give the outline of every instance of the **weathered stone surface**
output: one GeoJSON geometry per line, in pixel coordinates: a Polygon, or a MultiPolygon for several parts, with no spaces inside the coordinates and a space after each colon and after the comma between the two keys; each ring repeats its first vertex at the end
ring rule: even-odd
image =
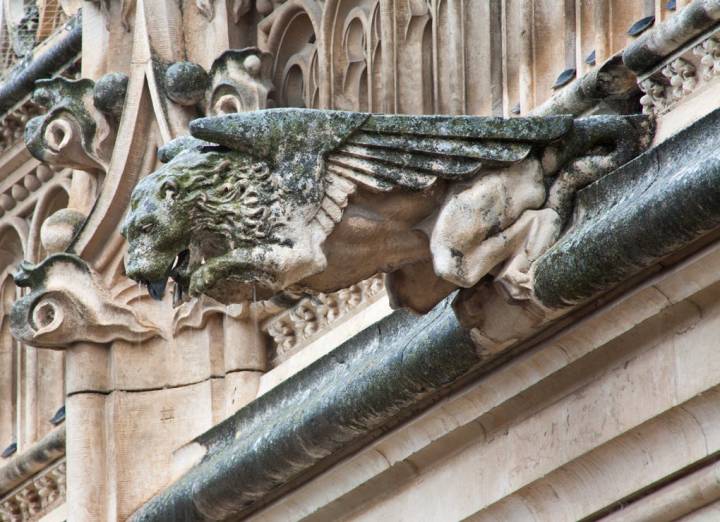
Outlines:
{"type": "Polygon", "coordinates": [[[396,304],[425,312],[457,287],[471,288],[497,266],[502,265],[500,281],[514,299],[530,298],[529,268],[534,260],[555,242],[572,207],[574,192],[630,159],[646,146],[653,131],[643,117],[601,116],[575,120],[564,116],[510,119],[473,117],[374,115],[353,112],[282,109],[201,119],[190,124],[194,136],[229,148],[201,147],[195,142],[183,142],[189,149],[181,154],[175,144],[167,151],[172,161],[136,186],[124,229],[130,245],[126,273],[156,294],[170,276],[177,281],[180,294],[206,294],[224,303],[269,297],[288,288],[330,293],[380,272],[392,272],[390,288],[396,304]]]}
{"type": "Polygon", "coordinates": [[[627,47],[623,53],[623,61],[625,65],[635,72],[640,73],[647,71],[682,45],[717,23],[720,18],[720,3],[716,0],[700,0],[691,3],[676,16],[661,24],[652,31],[643,35],[627,47]]]}
{"type": "Polygon", "coordinates": [[[32,100],[49,110],[46,114],[31,119],[25,127],[24,136],[26,145],[31,154],[41,161],[60,167],[67,167],[92,172],[101,172],[107,169],[115,140],[118,123],[124,105],[128,79],[125,74],[111,73],[99,79],[97,84],[89,79],[70,80],[60,77],[49,80],[37,80],[32,100]]]}
{"type": "Polygon", "coordinates": [[[263,52],[256,48],[252,47],[243,49],[231,49],[224,52],[214,61],[209,73],[210,79],[210,86],[207,99],[207,115],[219,115],[263,109],[273,106],[274,102],[271,98],[274,91],[271,79],[272,73],[272,57],[269,53],[263,52]]]}
{"type": "Polygon", "coordinates": [[[50,464],[65,456],[66,431],[64,425],[56,428],[23,452],[0,465],[0,497],[6,494],[50,464]]]}
{"type": "Polygon", "coordinates": [[[165,73],[165,86],[168,97],[172,100],[181,105],[195,105],[203,99],[209,82],[208,76],[204,69],[195,63],[187,62],[178,62],[169,66],[165,73]]]}
{"type": "Polygon", "coordinates": [[[31,292],[14,303],[10,317],[12,334],[18,339],[30,345],[64,350],[73,343],[84,342],[103,344],[119,339],[136,341],[145,340],[161,334],[160,329],[148,321],[140,318],[132,308],[116,301],[103,285],[98,275],[82,259],[70,254],[63,253],[52,255],[37,265],[23,263],[14,277],[17,286],[30,288],[31,292]]]}
{"type": "Polygon", "coordinates": [[[686,245],[720,224],[720,164],[716,152],[719,146],[720,111],[715,111],[672,139],[651,150],[579,193],[576,222],[562,240],[539,259],[535,267],[535,294],[545,306],[560,307],[579,303],[610,288],[686,245]]]}
{"type": "Polygon", "coordinates": [[[257,507],[256,502],[264,503],[283,486],[291,483],[322,462],[334,460],[372,435],[380,427],[386,428],[408,415],[422,403],[437,397],[450,384],[477,366],[482,361],[469,336],[459,325],[447,300],[425,316],[419,317],[403,312],[397,312],[347,342],[331,353],[278,386],[194,441],[206,449],[204,459],[164,492],[154,498],[131,517],[131,521],[231,520],[257,507]]]}
{"type": "Polygon", "coordinates": [[[127,75],[120,73],[110,73],[99,79],[95,84],[93,95],[93,101],[96,108],[104,113],[111,114],[117,118],[121,115],[125,100],[128,81],[129,79],[127,75]]]}

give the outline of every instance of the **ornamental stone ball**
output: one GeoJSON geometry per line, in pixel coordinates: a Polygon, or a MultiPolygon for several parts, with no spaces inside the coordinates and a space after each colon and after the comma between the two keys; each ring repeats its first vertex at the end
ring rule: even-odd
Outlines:
{"type": "Polygon", "coordinates": [[[139,182],[133,193],[123,232],[129,243],[126,275],[147,285],[152,296],[160,298],[170,277],[176,282],[175,300],[205,294],[224,303],[267,298],[283,291],[333,292],[380,272],[386,273],[387,287],[394,304],[424,313],[457,288],[470,288],[490,276],[514,299],[532,298],[532,263],[555,243],[569,219],[576,191],[633,158],[647,146],[653,129],[644,116],[599,116],[575,119],[570,116],[502,119],[489,117],[373,115],[364,113],[305,109],[273,109],[195,120],[190,126],[193,137],[169,144],[160,154],[168,163],[139,182]]]}
{"type": "Polygon", "coordinates": [[[177,62],[168,67],[165,74],[165,87],[169,98],[180,105],[189,106],[197,104],[204,98],[209,82],[209,78],[205,70],[200,66],[191,62],[177,62]]]}

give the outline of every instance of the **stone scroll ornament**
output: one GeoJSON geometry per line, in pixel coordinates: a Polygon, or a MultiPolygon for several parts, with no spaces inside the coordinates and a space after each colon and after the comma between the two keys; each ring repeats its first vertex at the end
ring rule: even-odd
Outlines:
{"type": "Polygon", "coordinates": [[[128,76],[118,73],[112,73],[104,76],[96,82],[88,79],[71,80],[60,77],[47,80],[38,80],[32,98],[35,103],[47,109],[46,114],[31,119],[25,127],[24,138],[27,148],[35,158],[52,165],[87,171],[104,173],[107,169],[114,144],[126,92],[128,76]]]}
{"type": "Polygon", "coordinates": [[[166,164],[137,184],[122,231],[129,242],[126,272],[132,279],[146,284],[152,296],[161,298],[169,278],[175,280],[175,303],[203,293],[225,304],[266,298],[284,291],[334,292],[382,271],[393,303],[424,313],[457,288],[471,288],[490,276],[512,300],[532,299],[532,263],[556,242],[571,217],[575,192],[639,154],[650,142],[653,127],[646,116],[597,116],[575,119],[570,116],[502,119],[489,117],[372,115],[364,113],[301,109],[274,109],[194,120],[189,127],[192,135],[170,143],[159,152],[166,164]]]}
{"type": "Polygon", "coordinates": [[[14,275],[16,286],[30,288],[31,292],[14,303],[10,317],[10,325],[13,336],[22,342],[36,347],[62,349],[79,342],[104,344],[117,340],[141,342],[163,334],[158,327],[141,318],[130,306],[116,302],[105,288],[98,275],[80,258],[72,254],[58,253],[48,257],[36,265],[24,261],[14,275]]]}

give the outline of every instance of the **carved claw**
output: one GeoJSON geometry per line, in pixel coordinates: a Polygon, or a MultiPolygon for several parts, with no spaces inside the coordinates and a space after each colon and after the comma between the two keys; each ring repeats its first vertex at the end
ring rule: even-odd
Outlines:
{"type": "Polygon", "coordinates": [[[189,295],[193,297],[198,297],[211,289],[219,278],[218,275],[218,267],[214,267],[214,263],[210,261],[193,272],[190,278],[189,291],[189,295]]]}

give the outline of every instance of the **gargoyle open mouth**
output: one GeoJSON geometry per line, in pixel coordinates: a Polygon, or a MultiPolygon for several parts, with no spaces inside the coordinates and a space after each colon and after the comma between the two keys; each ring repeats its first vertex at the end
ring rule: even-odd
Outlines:
{"type": "Polygon", "coordinates": [[[156,300],[162,300],[167,284],[168,279],[171,278],[175,283],[175,287],[173,295],[173,307],[177,307],[187,299],[190,275],[188,270],[190,257],[190,252],[187,248],[179,253],[169,266],[163,279],[152,281],[143,281],[146,287],[150,296],[156,300]]]}

